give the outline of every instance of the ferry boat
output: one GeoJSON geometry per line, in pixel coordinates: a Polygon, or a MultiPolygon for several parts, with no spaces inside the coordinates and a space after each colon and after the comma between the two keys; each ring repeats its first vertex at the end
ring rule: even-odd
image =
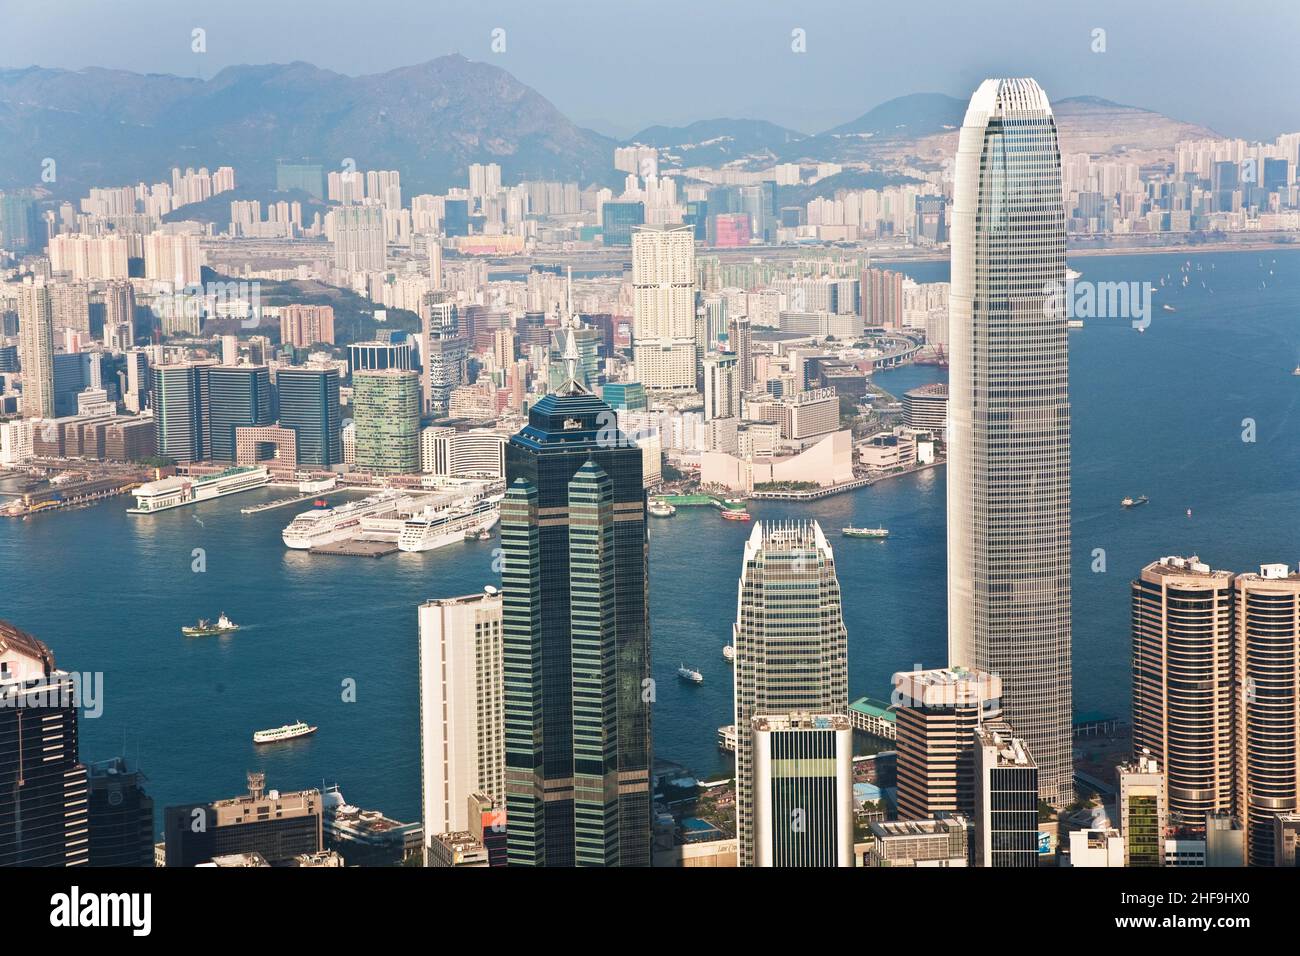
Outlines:
{"type": "Polygon", "coordinates": [[[677,670],[677,675],[685,681],[698,684],[703,682],[704,678],[700,671],[690,668],[681,664],[677,670]]]}
{"type": "Polygon", "coordinates": [[[183,634],[190,637],[199,637],[210,636],[234,632],[241,627],[231,621],[223,611],[214,625],[209,619],[200,619],[196,625],[180,628],[183,634]]]}
{"type": "Polygon", "coordinates": [[[726,520],[747,522],[752,520],[752,516],[745,510],[730,508],[725,508],[720,511],[721,517],[726,520]]]}
{"type": "Polygon", "coordinates": [[[1175,307],[1168,303],[1162,303],[1161,308],[1165,311],[1173,313],[1177,311],[1175,307]]]}
{"type": "Polygon", "coordinates": [[[319,729],[315,726],[311,726],[299,720],[294,723],[271,729],[256,731],[253,735],[254,744],[268,744],[310,735],[314,733],[319,729]]]}
{"type": "Polygon", "coordinates": [[[453,542],[490,537],[490,530],[498,523],[503,495],[495,494],[468,501],[461,501],[439,508],[429,507],[405,520],[397,541],[399,550],[406,552],[424,552],[443,547],[453,542]]]}
{"type": "Polygon", "coordinates": [[[200,476],[172,476],[141,484],[133,490],[137,506],[127,509],[129,514],[150,514],[217,498],[265,486],[270,480],[269,468],[260,465],[232,467],[215,474],[200,476]]]}
{"type": "Polygon", "coordinates": [[[666,518],[671,517],[676,514],[676,507],[661,499],[653,499],[648,505],[647,510],[650,516],[661,518],[666,518]]]}
{"type": "Polygon", "coordinates": [[[725,725],[718,728],[718,744],[720,749],[725,752],[735,752],[737,742],[736,725],[725,725]]]}
{"type": "Polygon", "coordinates": [[[729,644],[728,645],[724,645],[722,653],[724,659],[730,664],[734,665],[735,655],[735,649],[733,645],[729,644]]]}
{"type": "Polygon", "coordinates": [[[882,527],[872,528],[862,528],[850,526],[842,529],[842,534],[847,537],[855,537],[879,539],[888,538],[889,530],[882,527]]]}
{"type": "Polygon", "coordinates": [[[298,514],[282,531],[282,541],[290,549],[308,549],[346,540],[360,533],[362,519],[411,507],[413,499],[393,489],[385,489],[377,494],[333,508],[317,509],[298,514]]]}
{"type": "Polygon", "coordinates": [[[1146,504],[1149,500],[1147,496],[1143,495],[1136,498],[1127,495],[1121,502],[1122,507],[1129,508],[1146,504]]]}
{"type": "Polygon", "coordinates": [[[1293,371],[1291,375],[1300,377],[1300,364],[1298,364],[1293,371]]]}

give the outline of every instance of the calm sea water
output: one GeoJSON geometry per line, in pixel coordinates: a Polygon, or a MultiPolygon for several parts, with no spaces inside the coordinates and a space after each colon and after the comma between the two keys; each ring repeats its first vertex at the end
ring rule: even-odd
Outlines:
{"type": "MultiPolygon", "coordinates": [[[[295,508],[244,516],[238,509],[281,492],[258,492],[145,518],[128,516],[125,500],[22,522],[0,520],[0,615],[50,643],[61,667],[105,673],[104,715],[82,723],[82,755],[90,761],[125,751],[140,758],[158,806],[238,793],[247,769],[264,769],[270,786],[289,789],[338,781],[350,801],[410,820],[419,815],[416,605],[424,599],[467,593],[494,582],[491,542],[458,544],[428,555],[393,555],[379,560],[317,557],[285,550],[278,535],[295,508]],[[251,731],[299,718],[320,725],[317,736],[268,749],[254,749],[251,731]],[[227,639],[185,639],[178,627],[224,610],[245,627],[227,639]],[[196,547],[204,550],[206,571],[192,571],[196,547]],[[344,682],[355,682],[356,702],[344,702],[344,682]]],[[[1087,257],[1072,262],[1088,280],[1167,281],[1146,334],[1138,335],[1125,320],[1092,320],[1071,335],[1074,486],[1074,684],[1076,707],[1127,716],[1129,670],[1128,583],[1142,565],[1162,555],[1196,553],[1216,567],[1247,569],[1264,562],[1300,561],[1300,378],[1289,374],[1300,361],[1300,251],[1192,255],[1187,287],[1179,280],[1187,255],[1087,257]],[[1149,495],[1150,505],[1126,511],[1118,503],[1126,495],[1149,495]],[[1253,420],[1254,442],[1242,441],[1246,418],[1253,420]],[[1105,572],[1093,572],[1097,549],[1104,552],[1105,572]]],[[[816,518],[832,534],[849,632],[850,693],[886,696],[893,670],[945,663],[945,483],[941,468],[811,504],[755,503],[756,518],[816,518]],[[880,523],[892,529],[888,541],[842,539],[837,529],[849,524],[880,523]]],[[[709,777],[730,772],[715,745],[716,727],[731,721],[731,670],[721,657],[734,617],[742,544],[751,526],[722,521],[710,510],[680,509],[675,519],[650,522],[656,753],[709,777]],[[680,662],[702,669],[706,682],[689,686],[674,676],[680,662]]],[[[878,375],[879,384],[897,394],[943,375],[935,368],[909,367],[878,375]]],[[[946,279],[945,264],[904,266],[921,280],[946,279]]]]}

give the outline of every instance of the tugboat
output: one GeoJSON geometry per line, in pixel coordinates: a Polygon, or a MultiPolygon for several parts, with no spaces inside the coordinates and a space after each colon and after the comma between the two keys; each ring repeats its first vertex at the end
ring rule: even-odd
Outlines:
{"type": "Polygon", "coordinates": [[[683,663],[677,670],[678,676],[685,681],[698,684],[703,682],[704,679],[700,671],[686,667],[683,663]]]}
{"type": "Polygon", "coordinates": [[[200,637],[211,636],[229,633],[239,630],[240,626],[232,622],[223,611],[215,624],[207,619],[200,619],[196,625],[181,628],[182,633],[189,637],[200,637]]]}
{"type": "Polygon", "coordinates": [[[1149,500],[1147,496],[1143,495],[1136,498],[1127,495],[1121,502],[1122,507],[1126,508],[1130,508],[1146,504],[1149,500]]]}
{"type": "Polygon", "coordinates": [[[255,744],[268,744],[310,735],[315,733],[318,728],[307,724],[299,720],[292,724],[288,724],[281,727],[258,731],[253,734],[253,740],[255,744]]]}
{"type": "Polygon", "coordinates": [[[881,539],[887,538],[889,534],[889,530],[882,527],[872,528],[862,528],[850,526],[842,529],[842,535],[849,537],[855,537],[881,539]]]}

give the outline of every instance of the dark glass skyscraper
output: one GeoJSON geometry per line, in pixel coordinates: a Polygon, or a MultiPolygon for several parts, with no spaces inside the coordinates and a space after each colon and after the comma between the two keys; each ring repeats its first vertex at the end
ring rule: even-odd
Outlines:
{"type": "Polygon", "coordinates": [[[502,507],[504,660],[508,858],[511,865],[551,866],[650,865],[652,803],[650,709],[654,696],[649,663],[646,500],[642,484],[642,451],[617,431],[610,407],[571,381],[557,393],[545,396],[530,411],[529,424],[510,440],[506,456],[507,495],[502,507]]]}
{"type": "Polygon", "coordinates": [[[210,457],[216,461],[234,461],[236,457],[235,428],[272,424],[270,376],[266,366],[217,366],[208,371],[208,398],[204,417],[209,433],[210,457]]]}
{"type": "Polygon", "coordinates": [[[281,426],[294,429],[297,436],[298,464],[329,468],[342,462],[340,405],[339,400],[339,376],[337,368],[284,368],[277,371],[276,384],[279,401],[279,421],[281,426]]]}
{"type": "Polygon", "coordinates": [[[204,460],[210,456],[209,432],[204,423],[204,412],[208,398],[208,376],[212,366],[187,363],[155,366],[151,369],[152,393],[157,454],[179,463],[186,463],[204,460]]]}

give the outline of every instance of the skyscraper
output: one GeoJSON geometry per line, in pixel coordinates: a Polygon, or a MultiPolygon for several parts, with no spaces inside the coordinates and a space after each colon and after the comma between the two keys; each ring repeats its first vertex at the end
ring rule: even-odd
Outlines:
{"type": "Polygon", "coordinates": [[[207,370],[208,388],[204,416],[205,426],[208,432],[208,457],[215,461],[232,462],[236,460],[236,428],[272,424],[272,409],[270,376],[267,366],[214,366],[207,370]]]}
{"type": "Polygon", "coordinates": [[[145,778],[138,768],[131,766],[123,756],[89,765],[89,866],[110,866],[151,867],[155,865],[153,832],[154,802],[143,789],[145,778]]]}
{"type": "Polygon", "coordinates": [[[0,866],[85,866],[89,855],[88,789],[86,767],[78,761],[78,703],[74,676],[56,668],[53,654],[42,641],[0,620],[0,866]]]}
{"type": "Polygon", "coordinates": [[[156,365],[151,368],[152,396],[157,454],[181,464],[204,460],[210,457],[210,433],[204,422],[208,400],[208,378],[212,363],[180,363],[169,365],[156,365]]]}
{"type": "Polygon", "coordinates": [[[19,289],[19,328],[20,356],[23,374],[22,411],[25,418],[54,418],[53,318],[50,288],[43,283],[26,281],[19,289]]]}
{"type": "Polygon", "coordinates": [[[1148,565],[1132,583],[1133,745],[1137,753],[1147,752],[1160,765],[1167,779],[1168,810],[1181,824],[1202,825],[1206,813],[1232,812],[1236,774],[1234,751],[1235,673],[1234,589],[1232,572],[1213,570],[1196,557],[1185,558],[1169,556],[1148,565]]]}
{"type": "Polygon", "coordinates": [[[502,597],[495,587],[476,594],[430,601],[419,607],[419,661],[423,824],[426,847],[431,838],[439,834],[469,830],[474,822],[469,815],[470,796],[484,794],[498,810],[504,806],[504,711],[502,653],[502,597]]]}
{"type": "Polygon", "coordinates": [[[774,717],[798,712],[827,715],[848,713],[847,637],[833,552],[816,521],[792,524],[756,522],[744,549],[733,638],[735,653],[735,725],[738,729],[736,757],[739,865],[756,865],[754,746],[752,733],[744,733],[756,716],[774,717]]]}
{"type": "Polygon", "coordinates": [[[1123,841],[1123,857],[1125,867],[1158,867],[1164,864],[1165,831],[1168,824],[1168,814],[1166,778],[1157,761],[1147,753],[1140,753],[1133,762],[1118,767],[1118,822],[1123,841]]]}
{"type": "Polygon", "coordinates": [[[353,399],[356,434],[355,464],[358,470],[378,474],[410,474],[419,471],[419,450],[420,400],[418,375],[413,371],[393,369],[354,373],[353,378],[354,391],[353,399]]]}
{"type": "Polygon", "coordinates": [[[293,429],[297,437],[298,464],[327,468],[342,464],[340,405],[339,400],[339,372],[333,367],[280,368],[276,375],[276,389],[279,401],[279,421],[282,426],[293,429]]]}
{"type": "Polygon", "coordinates": [[[950,664],[999,674],[1003,682],[1003,714],[1037,761],[1043,798],[1054,804],[1069,803],[1073,793],[1071,755],[1070,436],[1066,315],[1057,305],[1065,280],[1065,238],[1059,151],[1052,108],[1033,79],[989,79],[973,95],[959,137],[953,208],[948,493],[948,612],[950,664]]]}
{"type": "Polygon", "coordinates": [[[853,730],[845,714],[816,715],[795,714],[754,717],[752,723],[754,770],[755,865],[762,867],[854,867],[853,771],[853,730]]]}
{"type": "Polygon", "coordinates": [[[335,254],[335,267],[344,272],[382,272],[386,265],[386,243],[383,205],[368,202],[363,204],[339,207],[331,212],[335,254]]]}
{"type": "Polygon", "coordinates": [[[1023,740],[1017,737],[1006,723],[996,721],[981,725],[975,732],[975,864],[982,867],[1036,867],[1038,863],[1038,843],[1039,771],[1023,740]]]}
{"type": "Polygon", "coordinates": [[[648,389],[670,390],[695,388],[696,378],[694,230],[688,226],[646,226],[637,229],[632,235],[632,261],[634,358],[638,380],[648,389]]]}
{"type": "Polygon", "coordinates": [[[501,517],[505,687],[508,854],[512,866],[649,866],[651,845],[651,763],[650,707],[655,693],[650,680],[646,510],[641,451],[615,429],[612,409],[572,380],[531,407],[528,425],[512,438],[506,450],[507,491],[501,517]]]}

